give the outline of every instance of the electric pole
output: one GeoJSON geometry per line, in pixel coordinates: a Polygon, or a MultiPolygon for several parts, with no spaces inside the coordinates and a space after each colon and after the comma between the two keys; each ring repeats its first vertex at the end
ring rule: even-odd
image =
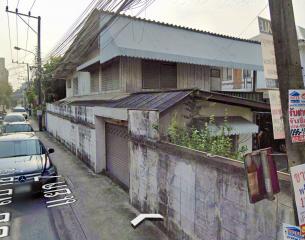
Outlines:
{"type": "Polygon", "coordinates": [[[292,143],[290,133],[288,106],[288,89],[304,89],[304,84],[302,74],[296,28],[292,3],[292,0],[269,0],[272,30],[274,43],[276,62],[278,77],[280,94],[284,125],[285,133],[285,138],[289,167],[305,163],[305,143],[292,143]]]}
{"type": "MultiPolygon", "coordinates": [[[[31,30],[37,34],[37,56],[36,56],[38,72],[37,70],[37,83],[38,93],[38,97],[39,113],[37,110],[38,119],[39,131],[43,130],[42,129],[42,105],[41,86],[42,67],[41,64],[41,17],[32,16],[30,11],[28,14],[20,13],[19,13],[17,8],[16,11],[10,11],[6,5],[6,12],[14,14],[16,14],[31,30]],[[38,23],[37,32],[22,18],[25,17],[37,19],[38,23]]],[[[20,49],[17,45],[17,50],[20,49]]]]}

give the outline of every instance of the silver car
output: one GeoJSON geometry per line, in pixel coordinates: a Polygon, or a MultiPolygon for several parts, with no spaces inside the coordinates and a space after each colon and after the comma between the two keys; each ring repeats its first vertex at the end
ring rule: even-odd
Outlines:
{"type": "Polygon", "coordinates": [[[12,109],[13,114],[14,113],[18,113],[22,114],[25,118],[26,119],[28,119],[28,114],[25,108],[20,106],[18,106],[12,109]]]}
{"type": "Polygon", "coordinates": [[[26,120],[22,114],[18,113],[9,113],[4,117],[3,124],[3,125],[15,122],[21,122],[26,123],[26,120]]]}
{"type": "Polygon", "coordinates": [[[52,163],[49,154],[54,152],[54,149],[48,149],[47,151],[42,143],[34,133],[17,133],[13,134],[8,134],[0,137],[0,180],[7,179],[13,179],[14,194],[20,194],[41,193],[41,185],[55,181],[55,178],[51,178],[49,177],[57,175],[57,169],[52,163]]]}

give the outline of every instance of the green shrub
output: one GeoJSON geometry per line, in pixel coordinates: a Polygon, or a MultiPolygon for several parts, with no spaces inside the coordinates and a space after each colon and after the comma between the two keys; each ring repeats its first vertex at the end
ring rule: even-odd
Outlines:
{"type": "Polygon", "coordinates": [[[229,137],[231,129],[228,127],[226,117],[224,126],[221,127],[220,132],[216,135],[211,131],[211,126],[215,126],[214,116],[211,116],[208,123],[205,124],[201,130],[194,128],[187,129],[189,128],[179,126],[176,115],[171,119],[170,125],[167,132],[169,140],[172,143],[183,146],[193,149],[201,151],[210,153],[214,155],[218,155],[239,160],[244,160],[244,154],[247,150],[247,146],[244,146],[236,152],[232,151],[233,147],[232,139],[229,137]]]}

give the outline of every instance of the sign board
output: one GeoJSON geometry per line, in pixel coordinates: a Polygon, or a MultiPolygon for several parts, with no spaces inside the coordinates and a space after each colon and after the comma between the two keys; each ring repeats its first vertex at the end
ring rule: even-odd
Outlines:
{"type": "Polygon", "coordinates": [[[301,235],[300,230],[300,228],[296,226],[291,225],[283,223],[283,240],[305,240],[305,238],[301,235]]]}
{"type": "Polygon", "coordinates": [[[42,116],[42,110],[37,110],[37,116],[42,116]]]}
{"type": "Polygon", "coordinates": [[[272,151],[271,147],[265,149],[261,149],[253,152],[246,155],[245,163],[245,167],[247,179],[249,197],[250,203],[255,203],[266,198],[268,198],[268,194],[272,193],[272,195],[280,192],[279,180],[278,179],[276,165],[271,155],[272,151]],[[261,152],[265,152],[266,158],[262,158],[261,152]]]}
{"type": "Polygon", "coordinates": [[[270,20],[259,17],[258,16],[259,29],[260,33],[264,33],[272,36],[271,20],[270,22],[270,20]]]}
{"type": "Polygon", "coordinates": [[[293,186],[295,198],[296,207],[297,209],[298,217],[301,233],[303,236],[305,233],[305,164],[300,164],[302,165],[295,166],[290,168],[290,170],[293,186]]]}
{"type": "Polygon", "coordinates": [[[282,108],[281,107],[280,94],[279,90],[269,90],[269,96],[271,111],[272,117],[272,121],[273,129],[274,139],[285,139],[285,134],[283,120],[282,108]]]}
{"type": "Polygon", "coordinates": [[[268,20],[260,17],[258,18],[259,28],[260,32],[259,39],[261,43],[263,60],[264,71],[264,75],[266,82],[266,88],[278,88],[278,78],[276,64],[275,53],[273,39],[270,20],[268,20]]]}
{"type": "Polygon", "coordinates": [[[305,90],[303,89],[295,89],[293,90],[289,90],[289,99],[288,108],[289,120],[291,139],[293,143],[298,142],[305,142],[305,90]]]}

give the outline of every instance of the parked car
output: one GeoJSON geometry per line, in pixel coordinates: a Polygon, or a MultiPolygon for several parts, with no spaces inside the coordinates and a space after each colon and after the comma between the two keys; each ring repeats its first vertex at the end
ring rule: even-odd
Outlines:
{"type": "Polygon", "coordinates": [[[51,178],[49,177],[57,175],[57,170],[51,160],[49,155],[55,151],[51,148],[47,150],[42,143],[34,133],[17,133],[15,134],[9,134],[0,136],[0,173],[6,173],[5,178],[14,177],[14,194],[26,194],[41,193],[41,184],[45,184],[51,182],[55,182],[56,178],[51,178]],[[49,176],[38,181],[34,181],[34,177],[39,178],[42,176],[49,176]],[[9,171],[13,169],[13,172],[9,171]]]}
{"type": "Polygon", "coordinates": [[[5,112],[0,111],[0,122],[3,122],[4,118],[6,114],[5,112]]]}
{"type": "Polygon", "coordinates": [[[26,123],[26,120],[22,114],[18,113],[8,113],[4,118],[3,123],[4,125],[9,123],[16,122],[21,122],[26,123]]]}
{"type": "Polygon", "coordinates": [[[22,115],[26,118],[24,119],[28,119],[28,114],[25,108],[20,106],[18,106],[14,108],[13,107],[12,112],[17,113],[23,114],[22,115]]]}
{"type": "Polygon", "coordinates": [[[32,127],[29,123],[21,122],[11,122],[13,123],[8,123],[3,126],[2,125],[1,133],[4,134],[12,133],[27,132],[34,132],[33,128],[32,127]]]}

